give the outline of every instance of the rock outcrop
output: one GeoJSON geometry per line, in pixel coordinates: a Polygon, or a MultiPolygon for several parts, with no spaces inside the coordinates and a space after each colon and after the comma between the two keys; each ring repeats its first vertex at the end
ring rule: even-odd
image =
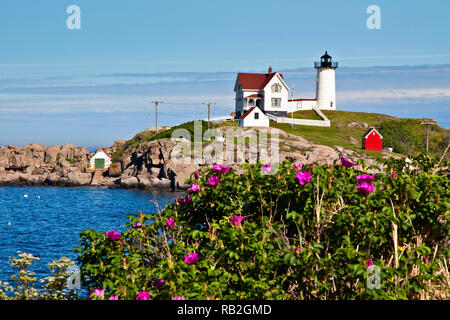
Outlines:
{"type": "MultiPolygon", "coordinates": [[[[215,163],[225,163],[240,173],[242,162],[255,163],[259,161],[264,163],[288,160],[293,163],[337,164],[342,156],[355,161],[360,157],[367,158],[364,154],[360,155],[356,152],[339,146],[327,146],[315,144],[301,137],[271,128],[238,129],[234,127],[223,127],[218,130],[219,138],[201,142],[199,146],[185,139],[163,139],[144,142],[132,147],[122,148],[120,155],[109,169],[96,174],[94,185],[98,186],[151,189],[186,189],[185,181],[192,173],[200,168],[210,166],[215,163]],[[222,139],[231,132],[233,139],[222,139]],[[255,132],[258,137],[254,137],[255,132]]],[[[93,172],[86,171],[91,155],[85,148],[68,144],[61,146],[45,146],[35,142],[22,147],[12,146],[0,147],[0,185],[20,184],[27,185],[82,186],[89,186],[93,181],[93,172]]],[[[126,141],[116,141],[112,147],[107,148],[109,152],[113,153],[123,146],[126,141]]],[[[373,164],[375,160],[365,159],[367,164],[373,164]]]]}
{"type": "Polygon", "coordinates": [[[71,185],[75,186],[84,185],[89,185],[92,174],[84,172],[89,162],[90,154],[85,147],[79,147],[68,144],[60,146],[46,146],[36,143],[31,143],[21,147],[8,145],[5,147],[0,147],[0,184],[5,185],[12,184],[35,185],[71,185]]]}

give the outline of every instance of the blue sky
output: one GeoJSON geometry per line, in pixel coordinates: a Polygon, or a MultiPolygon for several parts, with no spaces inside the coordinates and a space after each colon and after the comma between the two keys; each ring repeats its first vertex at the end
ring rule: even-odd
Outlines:
{"type": "Polygon", "coordinates": [[[115,139],[129,139],[136,133],[154,124],[153,98],[168,102],[160,106],[159,123],[169,125],[206,117],[206,109],[200,102],[216,101],[212,116],[227,115],[234,109],[233,83],[237,72],[266,72],[268,65],[283,73],[289,85],[294,84],[296,97],[313,97],[315,76],[313,63],[326,49],[340,64],[336,74],[338,109],[382,113],[403,117],[435,117],[443,127],[450,128],[450,41],[446,41],[450,28],[450,3],[436,0],[422,1],[373,1],[355,0],[333,1],[213,1],[172,1],[132,0],[128,1],[48,0],[0,0],[0,38],[3,44],[0,53],[0,144],[24,144],[31,142],[50,144],[74,143],[92,148],[112,144],[115,139]],[[66,8],[73,3],[81,8],[81,30],[69,30],[66,26],[66,8]],[[366,25],[368,5],[378,5],[381,11],[381,30],[369,30],[366,25]]]}

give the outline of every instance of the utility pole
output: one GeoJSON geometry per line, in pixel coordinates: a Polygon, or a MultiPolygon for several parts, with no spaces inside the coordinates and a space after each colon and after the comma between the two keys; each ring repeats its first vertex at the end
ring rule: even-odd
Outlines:
{"type": "Polygon", "coordinates": [[[430,125],[434,125],[437,124],[435,120],[430,118],[423,118],[421,123],[419,124],[424,125],[426,125],[426,152],[428,152],[429,148],[429,129],[430,125]]]}
{"type": "Polygon", "coordinates": [[[155,104],[155,113],[156,129],[156,135],[158,132],[158,105],[159,103],[163,103],[163,101],[159,101],[155,100],[156,101],[150,101],[155,104]]]}
{"type": "Polygon", "coordinates": [[[204,105],[207,105],[208,107],[208,130],[210,127],[210,110],[211,106],[215,105],[215,103],[213,102],[209,102],[205,103],[201,103],[204,105]]]}

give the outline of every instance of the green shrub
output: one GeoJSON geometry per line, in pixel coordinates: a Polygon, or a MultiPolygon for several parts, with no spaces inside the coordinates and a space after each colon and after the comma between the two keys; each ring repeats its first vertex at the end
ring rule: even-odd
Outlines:
{"type": "MultiPolygon", "coordinates": [[[[304,166],[299,169],[286,162],[279,165],[277,174],[264,174],[261,164],[244,165],[245,173],[237,174],[233,170],[218,172],[208,169],[200,170],[197,178],[194,173],[188,181],[192,185],[185,198],[177,200],[159,212],[147,215],[131,216],[126,230],[120,234],[88,230],[81,233],[82,246],[76,250],[84,284],[91,289],[105,289],[105,298],[116,296],[120,299],[135,299],[140,292],[148,292],[152,299],[171,299],[182,296],[188,299],[449,299],[448,261],[449,257],[449,195],[448,162],[439,165],[437,159],[421,154],[408,163],[403,159],[386,159],[382,164],[384,173],[378,173],[364,186],[362,172],[341,165],[329,166],[304,166]],[[372,263],[381,270],[379,288],[369,289],[368,282],[372,276],[367,269],[372,263]],[[219,178],[218,186],[212,186],[209,182],[213,174],[219,178]],[[364,188],[369,194],[361,193],[364,188]]],[[[365,168],[364,161],[358,160],[365,170],[374,169],[379,167],[365,168]]]]}
{"type": "MultiPolygon", "coordinates": [[[[393,147],[394,152],[410,155],[419,152],[425,152],[426,130],[426,126],[419,123],[423,122],[419,119],[399,119],[395,120],[388,120],[382,121],[379,125],[379,130],[383,137],[383,147],[393,147]]],[[[429,152],[436,156],[441,156],[447,146],[450,142],[450,135],[449,131],[441,128],[437,125],[431,125],[429,133],[429,152]]]]}

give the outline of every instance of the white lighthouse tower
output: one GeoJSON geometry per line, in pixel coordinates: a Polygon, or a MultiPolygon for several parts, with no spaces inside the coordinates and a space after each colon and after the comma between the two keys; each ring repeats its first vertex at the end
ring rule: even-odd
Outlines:
{"type": "Polygon", "coordinates": [[[315,67],[317,70],[316,97],[317,103],[317,108],[319,109],[336,110],[336,101],[335,78],[335,70],[338,66],[338,62],[332,62],[332,57],[328,55],[327,50],[322,57],[320,62],[315,62],[315,67]]]}

